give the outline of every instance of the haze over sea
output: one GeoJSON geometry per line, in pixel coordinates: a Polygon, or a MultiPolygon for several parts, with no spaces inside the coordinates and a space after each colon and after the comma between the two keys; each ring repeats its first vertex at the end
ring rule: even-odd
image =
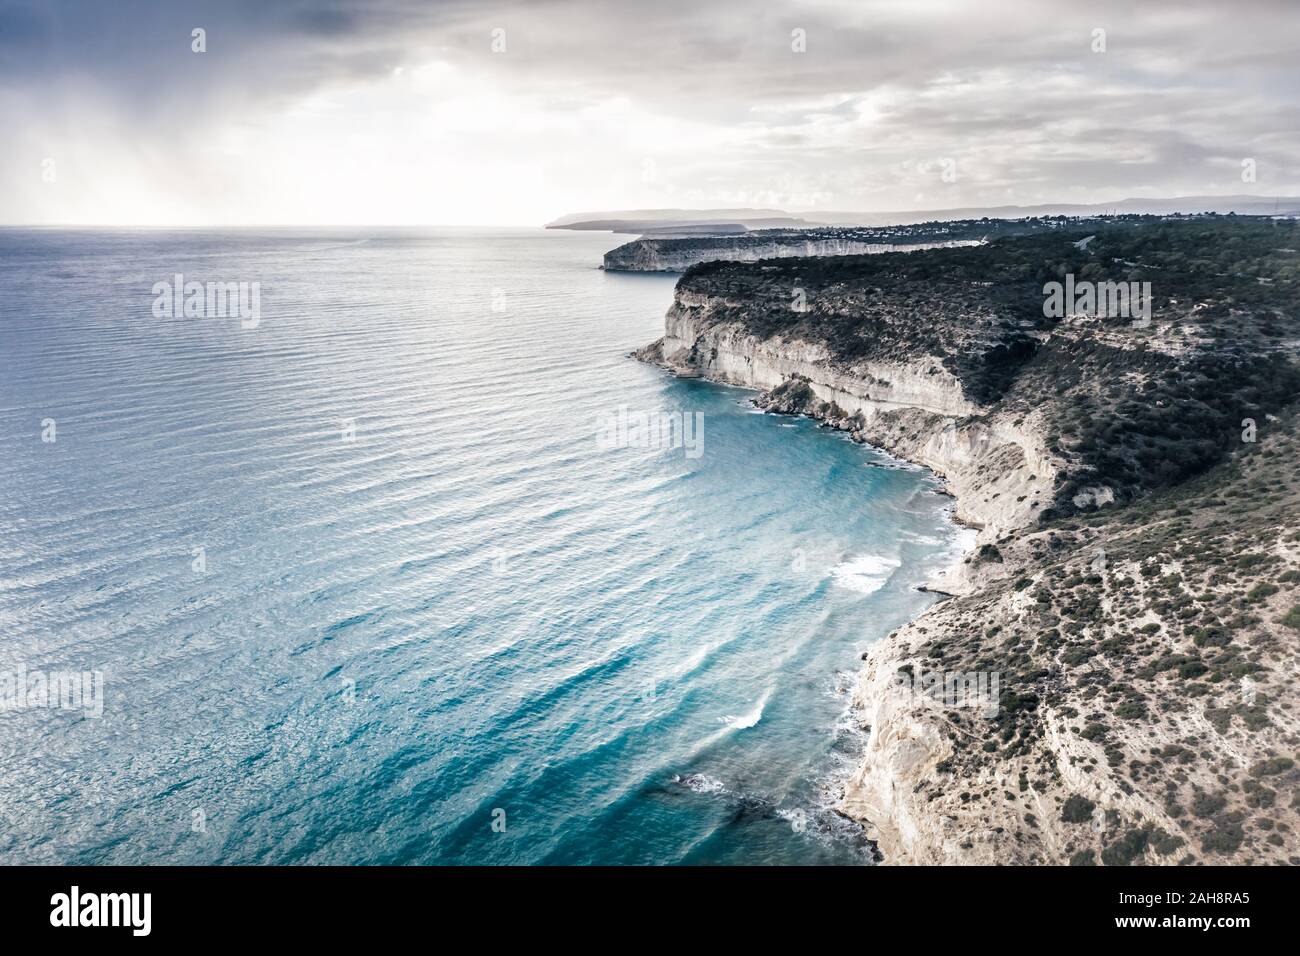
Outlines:
{"type": "Polygon", "coordinates": [[[857,829],[830,809],[865,740],[847,706],[862,651],[934,600],[914,588],[958,546],[934,480],[808,421],[756,414],[745,391],[671,377],[626,356],[660,335],[675,277],[600,272],[601,254],[625,237],[552,230],[0,231],[0,669],[103,671],[104,716],[34,706],[0,712],[0,859],[7,863],[863,863],[871,856],[857,829]],[[151,286],[178,273],[197,281],[259,281],[261,317],[255,329],[225,318],[155,318],[151,286]],[[597,422],[620,410],[704,413],[703,451],[606,447],[597,422]]]}

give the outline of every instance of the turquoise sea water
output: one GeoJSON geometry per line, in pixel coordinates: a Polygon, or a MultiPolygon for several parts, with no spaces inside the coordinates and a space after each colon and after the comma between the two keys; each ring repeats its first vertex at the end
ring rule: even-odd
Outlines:
{"type": "Polygon", "coordinates": [[[673,277],[607,274],[595,268],[620,236],[535,230],[128,232],[0,231],[0,670],[103,672],[103,714],[31,705],[0,711],[0,861],[7,863],[864,863],[870,855],[857,829],[830,809],[862,745],[846,696],[863,649],[931,603],[915,586],[953,553],[954,537],[932,480],[808,422],[756,414],[745,391],[669,377],[626,356],[661,333],[673,277]],[[195,280],[260,283],[260,321],[251,329],[230,318],[155,318],[152,286],[179,273],[195,280]],[[597,424],[618,410],[703,413],[703,448],[608,447],[597,424]]]}

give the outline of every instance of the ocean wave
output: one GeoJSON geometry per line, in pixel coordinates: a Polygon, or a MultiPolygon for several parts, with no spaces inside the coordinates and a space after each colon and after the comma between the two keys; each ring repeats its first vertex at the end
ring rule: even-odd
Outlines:
{"type": "Polygon", "coordinates": [[[945,544],[945,539],[939,536],[914,533],[906,535],[906,540],[910,542],[927,546],[937,546],[945,544]]]}
{"type": "Polygon", "coordinates": [[[754,707],[746,713],[736,717],[728,716],[722,719],[726,720],[728,729],[733,730],[749,729],[755,726],[761,721],[765,707],[773,692],[773,688],[768,688],[754,707]]]}
{"type": "Polygon", "coordinates": [[[871,594],[883,587],[901,563],[898,559],[877,555],[861,555],[849,559],[832,568],[830,573],[833,581],[836,586],[866,594],[871,594]]]}

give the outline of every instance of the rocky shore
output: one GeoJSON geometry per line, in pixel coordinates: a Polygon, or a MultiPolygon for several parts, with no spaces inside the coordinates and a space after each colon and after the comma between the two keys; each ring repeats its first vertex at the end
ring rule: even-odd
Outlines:
{"type": "Polygon", "coordinates": [[[1300,646],[1300,429],[1295,404],[1300,384],[1300,231],[1292,221],[1200,217],[999,238],[985,245],[897,254],[699,264],[682,275],[662,337],[637,355],[679,372],[758,389],[757,405],[771,412],[812,416],[942,475],[955,498],[955,517],[979,530],[974,551],[932,587],[953,595],[868,650],[854,698],[871,733],[863,764],[846,784],[841,810],[864,823],[888,863],[1300,863],[1300,702],[1292,678],[1300,646]],[[1084,282],[1151,282],[1147,316],[1072,308],[1057,318],[1044,315],[1044,286],[1069,276],[1084,282]],[[994,706],[973,707],[921,684],[920,676],[996,675],[994,706]]]}

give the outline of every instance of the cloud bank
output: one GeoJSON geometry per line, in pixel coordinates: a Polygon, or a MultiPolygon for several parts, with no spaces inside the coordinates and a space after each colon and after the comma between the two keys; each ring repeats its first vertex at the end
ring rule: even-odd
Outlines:
{"type": "Polygon", "coordinates": [[[440,223],[535,224],[574,209],[747,206],[858,210],[1105,201],[1131,195],[1300,194],[1300,19],[1288,3],[1035,3],[877,2],[758,4],[736,0],[640,3],[305,2],[47,2],[0,3],[0,114],[8,142],[0,158],[0,222],[113,224],[440,223]],[[195,30],[203,30],[205,52],[193,51],[195,30]]]}

